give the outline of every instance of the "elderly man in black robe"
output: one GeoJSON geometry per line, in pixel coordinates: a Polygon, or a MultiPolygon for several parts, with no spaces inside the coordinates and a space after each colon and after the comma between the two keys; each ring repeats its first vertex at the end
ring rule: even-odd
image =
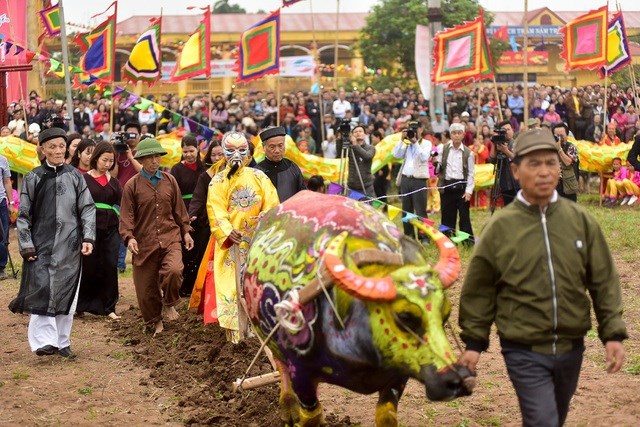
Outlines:
{"type": "Polygon", "coordinates": [[[294,195],[298,192],[306,189],[300,168],[294,163],[284,157],[285,151],[285,137],[286,133],[284,127],[272,127],[264,130],[260,134],[265,154],[265,159],[261,162],[257,164],[256,168],[263,171],[269,178],[276,189],[281,203],[294,195]]]}
{"type": "Polygon", "coordinates": [[[85,180],[77,169],[65,163],[66,149],[66,135],[64,130],[55,127],[41,131],[39,140],[45,157],[43,163],[25,176],[20,198],[20,205],[17,227],[20,253],[24,260],[19,294],[8,306],[13,313],[31,313],[28,329],[28,340],[32,351],[39,356],[58,354],[66,358],[76,357],[70,347],[70,337],[81,275],[82,255],[91,255],[96,235],[95,205],[85,180]]]}

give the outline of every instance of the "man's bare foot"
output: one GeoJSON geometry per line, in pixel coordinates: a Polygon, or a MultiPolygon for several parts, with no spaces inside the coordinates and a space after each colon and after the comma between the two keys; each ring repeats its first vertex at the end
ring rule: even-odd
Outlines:
{"type": "Polygon", "coordinates": [[[179,318],[179,314],[173,306],[169,307],[163,307],[163,318],[164,318],[169,321],[173,321],[178,319],[179,318]]]}
{"type": "Polygon", "coordinates": [[[157,323],[156,321],[154,333],[153,335],[154,337],[163,331],[164,329],[162,320],[159,320],[157,323]]]}
{"type": "Polygon", "coordinates": [[[121,316],[116,315],[115,312],[112,312],[108,314],[108,317],[113,320],[117,320],[121,318],[121,316]]]}

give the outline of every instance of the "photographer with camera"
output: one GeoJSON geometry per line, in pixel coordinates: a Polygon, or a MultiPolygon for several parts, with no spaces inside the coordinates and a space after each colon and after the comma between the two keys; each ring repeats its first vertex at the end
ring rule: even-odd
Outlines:
{"type": "Polygon", "coordinates": [[[569,130],[567,123],[561,122],[554,125],[552,129],[556,142],[558,153],[560,158],[561,176],[556,189],[559,196],[566,198],[575,202],[577,201],[578,179],[579,174],[578,159],[578,152],[576,146],[566,140],[569,130]]]}
{"type": "Polygon", "coordinates": [[[347,150],[346,158],[349,158],[347,187],[352,190],[358,191],[369,197],[375,197],[375,192],[373,184],[374,179],[371,170],[372,162],[375,155],[376,149],[373,145],[366,144],[367,131],[363,125],[357,125],[350,133],[346,129],[350,125],[348,121],[344,120],[340,126],[339,130],[341,137],[337,144],[338,148],[342,151],[343,145],[347,150]]]}
{"type": "Polygon", "coordinates": [[[495,165],[494,171],[495,175],[494,186],[492,190],[491,206],[492,212],[495,208],[497,200],[502,194],[503,203],[505,207],[513,201],[519,189],[519,185],[513,177],[510,165],[513,158],[514,132],[510,121],[502,121],[497,126],[491,138],[493,145],[487,162],[495,165]]]}
{"type": "MultiPolygon", "coordinates": [[[[429,178],[429,163],[432,156],[432,143],[428,140],[422,139],[422,129],[419,122],[411,121],[402,133],[401,140],[392,148],[395,159],[403,159],[396,183],[401,194],[408,194],[402,197],[402,210],[413,213],[421,217],[427,217],[426,207],[427,203],[427,194],[426,185],[429,178]],[[425,189],[422,191],[416,190],[425,189]]],[[[408,223],[403,223],[404,234],[408,236],[414,236],[414,227],[408,223]]]]}

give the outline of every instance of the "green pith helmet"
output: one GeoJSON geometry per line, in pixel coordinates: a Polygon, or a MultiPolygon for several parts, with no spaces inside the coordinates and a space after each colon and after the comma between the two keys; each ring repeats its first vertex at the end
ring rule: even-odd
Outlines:
{"type": "Polygon", "coordinates": [[[138,144],[137,151],[134,157],[136,159],[152,155],[165,155],[168,153],[156,139],[149,138],[142,141],[138,144]]]}

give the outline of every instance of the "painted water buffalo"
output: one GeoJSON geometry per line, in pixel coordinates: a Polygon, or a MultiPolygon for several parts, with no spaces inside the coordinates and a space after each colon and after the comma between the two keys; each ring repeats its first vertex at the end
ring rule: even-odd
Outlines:
{"type": "Polygon", "coordinates": [[[259,224],[249,251],[243,280],[245,301],[250,321],[263,340],[271,334],[268,344],[274,354],[281,376],[280,413],[283,423],[307,426],[320,425],[323,421],[322,409],[317,397],[317,385],[321,382],[331,383],[362,394],[379,393],[375,419],[378,426],[397,426],[397,404],[410,377],[426,385],[426,396],[431,400],[446,400],[471,393],[473,379],[467,369],[458,364],[442,328],[451,308],[443,290],[455,281],[460,269],[460,261],[454,245],[442,233],[432,230],[432,237],[440,250],[440,259],[434,267],[428,264],[426,250],[416,242],[404,236],[396,225],[370,206],[339,196],[325,195],[304,191],[268,212],[259,224]]]}

